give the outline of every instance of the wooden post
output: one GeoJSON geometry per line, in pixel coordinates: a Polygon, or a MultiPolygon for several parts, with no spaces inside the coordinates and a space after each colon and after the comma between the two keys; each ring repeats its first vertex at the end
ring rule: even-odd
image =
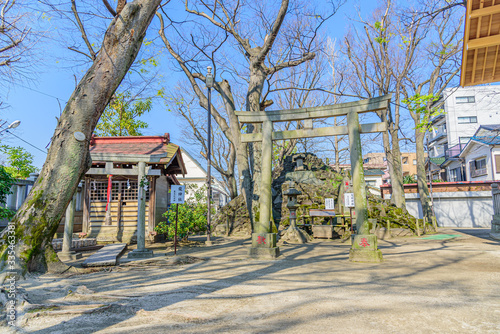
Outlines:
{"type": "Polygon", "coordinates": [[[151,177],[149,190],[150,194],[149,199],[149,206],[148,227],[148,233],[150,236],[150,233],[154,232],[155,225],[155,219],[156,197],[156,177],[151,177]]]}
{"type": "Polygon", "coordinates": [[[83,233],[89,233],[90,213],[90,178],[86,177],[85,180],[83,208],[82,234],[83,233]]]}
{"type": "Polygon", "coordinates": [[[145,162],[138,162],[138,205],[137,228],[137,250],[145,250],[145,192],[144,185],[140,185],[144,182],[146,182],[145,173],[145,162]]]}
{"type": "Polygon", "coordinates": [[[368,224],[366,188],[364,177],[362,154],[361,146],[359,117],[357,112],[348,112],[347,117],[350,149],[351,169],[354,196],[355,200],[356,219],[356,223],[358,234],[369,234],[369,229],[368,224]]]}
{"type": "Polygon", "coordinates": [[[122,194],[121,191],[118,195],[118,199],[117,216],[116,218],[117,222],[117,234],[119,233],[121,226],[122,208],[122,194]]]}
{"type": "Polygon", "coordinates": [[[271,120],[263,123],[262,132],[263,137],[262,144],[262,155],[261,178],[260,209],[260,218],[255,230],[256,233],[271,233],[270,216],[272,201],[271,184],[272,186],[272,134],[273,128],[271,120]]]}

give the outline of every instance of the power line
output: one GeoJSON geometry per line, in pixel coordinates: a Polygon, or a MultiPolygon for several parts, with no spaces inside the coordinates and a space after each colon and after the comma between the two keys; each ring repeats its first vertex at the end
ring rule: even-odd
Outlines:
{"type": "Polygon", "coordinates": [[[23,84],[16,83],[16,85],[30,90],[38,93],[55,99],[59,101],[64,101],[62,102],[68,103],[65,100],[57,97],[40,91],[27,86],[21,85],[23,84]]]}
{"type": "Polygon", "coordinates": [[[22,141],[38,150],[46,154],[48,153],[48,152],[41,149],[28,142],[22,138],[18,136],[7,130],[6,131],[6,132],[12,135],[22,141]]]}

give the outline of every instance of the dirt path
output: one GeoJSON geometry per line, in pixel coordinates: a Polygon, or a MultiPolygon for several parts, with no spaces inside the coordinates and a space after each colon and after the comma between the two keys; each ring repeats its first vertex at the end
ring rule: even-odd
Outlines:
{"type": "Polygon", "coordinates": [[[500,333],[500,244],[487,238],[487,230],[473,229],[469,230],[444,230],[440,233],[461,234],[461,237],[445,240],[426,240],[418,238],[397,239],[379,242],[386,261],[380,265],[348,263],[347,257],[349,246],[338,241],[316,240],[312,244],[287,246],[281,248],[283,254],[277,261],[259,261],[246,259],[248,242],[234,239],[219,240],[219,244],[210,248],[198,247],[180,249],[181,259],[172,259],[172,255],[158,257],[153,260],[123,264],[107,272],[100,272],[63,278],[46,275],[24,281],[23,285],[32,303],[50,305],[46,310],[36,309],[27,315],[22,324],[23,331],[34,333],[236,333],[500,333]]]}

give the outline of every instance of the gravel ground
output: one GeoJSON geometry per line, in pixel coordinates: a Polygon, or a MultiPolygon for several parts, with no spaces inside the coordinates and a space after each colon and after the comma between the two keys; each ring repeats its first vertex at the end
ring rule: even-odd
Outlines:
{"type": "Polygon", "coordinates": [[[282,256],[274,261],[249,260],[246,256],[250,241],[233,239],[218,239],[213,247],[181,247],[176,258],[170,250],[156,249],[155,259],[122,263],[110,270],[71,276],[42,275],[21,282],[32,305],[32,309],[21,321],[22,331],[33,333],[327,333],[500,333],[500,243],[489,239],[487,229],[440,230],[440,233],[462,236],[445,240],[427,240],[420,238],[400,238],[379,242],[385,261],[380,264],[361,264],[348,262],[349,246],[337,240],[317,240],[305,245],[286,245],[281,248],[282,256]]]}

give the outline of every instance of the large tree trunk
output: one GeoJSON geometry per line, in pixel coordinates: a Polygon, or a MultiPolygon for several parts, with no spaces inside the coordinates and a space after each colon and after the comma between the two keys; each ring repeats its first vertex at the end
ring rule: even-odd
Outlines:
{"type": "MultiPolygon", "coordinates": [[[[102,46],[95,61],[80,82],[70,98],[57,125],[47,157],[39,177],[26,200],[13,219],[16,229],[17,254],[23,274],[27,271],[45,271],[52,262],[59,262],[50,245],[53,236],[79,182],[90,166],[89,141],[97,123],[107,104],[137,56],[147,29],[161,0],[137,0],[124,7],[120,15],[114,18],[106,32],[102,46]],[[82,132],[85,136],[85,140],[81,142],[75,139],[74,132],[82,132]]],[[[4,243],[2,247],[2,266],[6,255],[4,243]]]]}
{"type": "Polygon", "coordinates": [[[378,114],[382,122],[387,123],[388,131],[382,132],[384,151],[385,151],[389,172],[391,176],[391,187],[392,189],[391,202],[400,208],[405,208],[405,203],[403,183],[400,148],[399,147],[399,141],[396,130],[396,140],[394,140],[394,131],[391,132],[391,123],[386,112],[385,111],[378,114]],[[392,145],[396,142],[397,150],[391,145],[391,137],[392,139],[392,145]]]}
{"type": "Polygon", "coordinates": [[[392,129],[389,131],[391,135],[392,149],[391,148],[392,155],[392,159],[393,169],[391,175],[392,194],[391,201],[399,208],[406,209],[406,203],[405,199],[403,177],[402,164],[402,160],[399,142],[398,129],[392,129]]]}
{"type": "Polygon", "coordinates": [[[425,133],[421,132],[419,128],[415,128],[416,148],[417,172],[417,182],[420,199],[421,204],[423,212],[423,217],[427,219],[427,222],[431,223],[432,221],[433,214],[431,206],[431,202],[429,193],[429,189],[427,184],[425,166],[425,162],[424,141],[425,133]]]}
{"type": "Polygon", "coordinates": [[[248,147],[247,143],[241,143],[241,128],[237,117],[235,113],[235,106],[231,88],[227,80],[222,80],[219,85],[220,89],[219,92],[222,96],[229,121],[229,133],[230,138],[228,138],[233,144],[236,149],[236,161],[238,168],[238,176],[240,181],[241,193],[243,194],[250,217],[252,229],[253,230],[252,203],[252,184],[248,153],[248,147]]]}
{"type": "Polygon", "coordinates": [[[230,148],[230,152],[228,164],[227,169],[229,174],[227,180],[227,185],[229,189],[230,195],[231,200],[235,199],[238,195],[238,190],[235,172],[236,159],[237,155],[236,152],[237,152],[235,147],[231,142],[230,148]]]}

